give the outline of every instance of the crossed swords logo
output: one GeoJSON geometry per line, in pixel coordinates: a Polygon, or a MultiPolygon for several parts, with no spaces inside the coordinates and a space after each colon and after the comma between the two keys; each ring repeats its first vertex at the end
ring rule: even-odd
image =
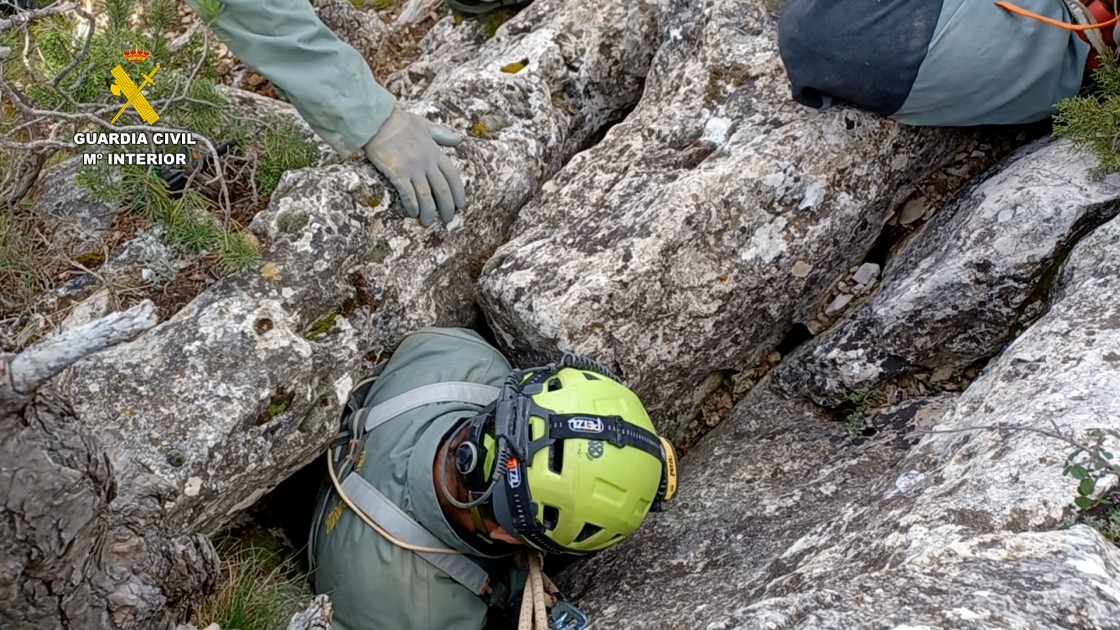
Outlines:
{"type": "Polygon", "coordinates": [[[159,117],[142,93],[143,88],[149,84],[154,85],[154,81],[152,78],[160,68],[158,63],[149,75],[142,73],[143,80],[139,86],[134,83],[120,65],[115,66],[111,72],[116,82],[110,86],[111,92],[117,96],[125,95],[126,102],[110,122],[115,124],[117,120],[130,105],[134,107],[143,120],[150,125],[158,121],[159,117]]]}

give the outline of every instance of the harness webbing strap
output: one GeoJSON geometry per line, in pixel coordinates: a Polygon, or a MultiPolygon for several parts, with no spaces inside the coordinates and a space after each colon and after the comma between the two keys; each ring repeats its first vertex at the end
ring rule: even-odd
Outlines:
{"type": "MultiPolygon", "coordinates": [[[[350,474],[340,484],[351,501],[379,525],[395,537],[410,544],[435,548],[449,548],[404,512],[374,486],[357,474],[350,474]]],[[[462,554],[413,552],[463,586],[480,596],[487,592],[489,576],[485,570],[462,554]]]]}
{"type": "Polygon", "coordinates": [[[500,393],[500,388],[476,383],[454,381],[429,384],[408,391],[361,412],[365,417],[361,419],[366,433],[401,414],[429,404],[445,402],[457,402],[484,406],[494,401],[500,393]]]}

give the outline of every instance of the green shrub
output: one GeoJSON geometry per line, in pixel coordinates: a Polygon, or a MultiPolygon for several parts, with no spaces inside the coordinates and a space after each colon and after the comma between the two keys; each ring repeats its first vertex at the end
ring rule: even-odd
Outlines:
{"type": "MultiPolygon", "coordinates": [[[[111,69],[121,63],[132,78],[160,67],[143,93],[161,117],[157,125],[186,129],[217,144],[227,140],[236,141],[225,168],[230,204],[237,204],[241,211],[259,209],[261,200],[248,198],[254,183],[260,195],[271,194],[284,171],[311,165],[318,156],[315,144],[304,139],[294,125],[273,120],[259,120],[235,110],[219,90],[215,38],[200,29],[173,51],[171,44],[180,30],[177,0],[103,0],[95,4],[99,22],[84,54],[85,40],[74,35],[85,20],[70,12],[33,21],[25,32],[15,27],[0,33],[0,45],[14,49],[10,58],[30,61],[3,64],[3,82],[25,93],[33,107],[64,112],[98,112],[98,116],[107,121],[116,111],[121,99],[110,92],[111,69]],[[135,47],[151,52],[148,59],[137,64],[126,61],[121,52],[135,47]],[[53,86],[48,82],[76,60],[80,60],[53,86]]],[[[217,193],[199,194],[198,189],[210,175],[199,174],[192,183],[192,190],[181,196],[171,194],[155,168],[97,165],[81,166],[77,182],[91,191],[94,197],[117,205],[163,227],[169,241],[190,254],[213,254],[220,267],[230,272],[254,267],[259,261],[259,246],[230,219],[232,208],[219,206],[217,193]]],[[[23,115],[11,108],[0,108],[0,135],[25,122],[23,115]]],[[[88,122],[63,122],[57,137],[68,138],[78,131],[101,130],[88,122]]],[[[221,0],[200,0],[197,13],[206,22],[222,10],[221,0]]],[[[193,147],[108,147],[100,151],[172,151],[204,148],[200,144],[193,147]]],[[[140,124],[134,109],[128,108],[119,121],[123,124],[140,124]]],[[[15,163],[10,156],[0,156],[0,170],[15,163]]],[[[85,148],[62,151],[63,155],[75,155],[85,148]]]]}
{"type": "Polygon", "coordinates": [[[0,309],[7,311],[31,300],[40,292],[44,280],[41,276],[43,249],[36,246],[30,230],[9,211],[0,209],[0,309]]]}
{"type": "Polygon", "coordinates": [[[1112,508],[1106,512],[1103,516],[1082,516],[1082,522],[1096,529],[1110,541],[1114,544],[1120,546],[1120,508],[1112,508]]]}
{"type": "Polygon", "coordinates": [[[1098,174],[1120,171],[1120,68],[1115,61],[1107,61],[1094,72],[1095,87],[1092,91],[1079,96],[1064,100],[1057,105],[1057,112],[1054,118],[1054,137],[1071,139],[1074,143],[1095,155],[1100,161],[1098,174]]]}
{"type": "Polygon", "coordinates": [[[270,126],[272,130],[264,139],[264,146],[257,164],[256,175],[256,185],[260,194],[270,195],[278,185],[281,176],[284,172],[309,166],[317,159],[318,153],[316,146],[304,138],[294,125],[285,121],[273,120],[270,126]]]}

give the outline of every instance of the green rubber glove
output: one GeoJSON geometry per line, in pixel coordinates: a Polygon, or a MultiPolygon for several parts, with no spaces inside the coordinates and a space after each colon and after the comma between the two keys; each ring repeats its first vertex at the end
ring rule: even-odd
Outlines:
{"type": "Polygon", "coordinates": [[[364,148],[365,154],[377,169],[387,176],[399,193],[405,210],[410,217],[418,218],[423,226],[431,225],[437,214],[444,223],[449,223],[454,217],[455,210],[465,207],[465,190],[456,168],[449,158],[440,150],[439,146],[454,147],[463,139],[447,127],[432,123],[423,118],[395,107],[390,116],[364,148]]]}

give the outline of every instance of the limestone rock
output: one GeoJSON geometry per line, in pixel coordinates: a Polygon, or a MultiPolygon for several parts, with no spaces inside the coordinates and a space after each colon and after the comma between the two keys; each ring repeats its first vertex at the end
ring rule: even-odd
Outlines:
{"type": "Polygon", "coordinates": [[[957,370],[994,353],[1040,311],[1055,266],[1083,233],[1119,212],[1115,202],[1120,196],[1120,176],[1114,175],[1098,181],[1091,176],[1096,160],[1065,142],[1031,144],[1008,159],[996,173],[941,211],[918,237],[887,265],[887,273],[877,295],[779,369],[775,380],[785,393],[808,396],[822,405],[834,406],[843,402],[849,391],[872,388],[889,378],[918,371],[957,370]]]}
{"type": "Polygon", "coordinates": [[[1120,219],[1115,219],[1092,232],[1074,248],[1056,280],[1049,311],[1012,342],[957,400],[943,395],[915,413],[895,413],[875,440],[854,445],[827,436],[828,426],[815,421],[811,403],[781,399],[765,382],[751,391],[719,433],[710,434],[682,464],[678,503],[653,519],[634,537],[564,576],[599,626],[635,628],[874,628],[929,627],[1113,628],[1120,612],[1120,551],[1086,526],[1057,530],[1071,513],[1075,487],[1061,472],[1071,446],[1028,429],[1052,430],[1081,440],[1090,427],[1120,429],[1120,258],[1115,255],[1120,219]],[[980,428],[994,424],[1012,427],[1001,431],[980,428]]]}
{"type": "Polygon", "coordinates": [[[347,0],[314,0],[313,5],[321,21],[341,39],[352,47],[369,62],[374,60],[383,40],[387,36],[389,29],[374,10],[360,10],[347,0]]]}
{"type": "MultiPolygon", "coordinates": [[[[703,439],[681,462],[679,494],[664,512],[651,515],[632,538],[561,575],[561,588],[571,592],[600,628],[750,628],[750,624],[721,623],[737,610],[752,605],[773,581],[787,574],[804,556],[796,548],[828,533],[841,513],[859,508],[906,454],[910,442],[902,436],[884,431],[876,440],[861,444],[850,444],[842,427],[806,401],[785,400],[772,392],[766,378],[737,405],[731,418],[703,439]]],[[[869,421],[878,426],[931,427],[954,402],[950,395],[906,405],[869,421]]]]}
{"type": "Polygon", "coordinates": [[[268,208],[248,226],[266,246],[261,269],[222,278],[170,319],[138,340],[77,364],[62,384],[84,425],[131,454],[178,489],[167,512],[170,525],[185,531],[212,531],[321,452],[336,429],[334,422],[352,384],[411,331],[425,325],[466,325],[475,318],[473,280],[525,201],[603,125],[636,102],[656,41],[657,3],[574,3],[550,0],[521,23],[525,31],[490,41],[476,57],[433,86],[424,101],[405,105],[420,114],[439,113],[452,128],[469,131],[484,114],[504,120],[504,126],[484,129],[453,152],[465,181],[470,205],[448,228],[425,228],[401,215],[395,195],[371,165],[353,162],[286,173],[268,208]],[[524,58],[530,62],[517,74],[501,72],[502,66],[524,58]]]}
{"type": "Polygon", "coordinates": [[[922,176],[922,169],[897,165],[934,165],[957,151],[961,132],[903,127],[878,117],[842,107],[818,113],[793,103],[777,51],[776,22],[763,3],[741,0],[677,2],[662,24],[662,42],[638,107],[597,145],[579,155],[520,213],[511,238],[488,262],[479,286],[484,311],[506,349],[525,363],[562,348],[597,357],[628,379],[671,439],[680,437],[709,385],[727,374],[750,367],[769,354],[795,323],[810,321],[842,273],[861,261],[900,199],[898,194],[922,176]]]}
{"type": "Polygon", "coordinates": [[[824,310],[825,315],[831,316],[837,314],[847,307],[852,300],[854,296],[850,294],[842,293],[835,297],[824,310]]]}
{"type": "Polygon", "coordinates": [[[39,179],[36,187],[41,193],[30,208],[31,212],[46,220],[52,247],[76,258],[99,251],[101,238],[108,234],[118,211],[116,207],[94,198],[88,188],[74,184],[83,159],[74,157],[44,172],[39,179]]]}
{"type": "Polygon", "coordinates": [[[324,594],[317,596],[303,609],[292,616],[287,630],[330,630],[333,611],[332,603],[328,595],[324,594]]]}
{"type": "Polygon", "coordinates": [[[923,196],[919,196],[909,201],[905,204],[900,212],[898,219],[899,223],[904,226],[912,224],[923,217],[930,208],[930,200],[923,196]]]}
{"type": "Polygon", "coordinates": [[[406,0],[403,4],[400,12],[394,21],[394,26],[407,26],[417,24],[428,18],[429,15],[435,11],[443,4],[444,0],[406,0]]]}
{"type": "Polygon", "coordinates": [[[853,275],[852,280],[859,286],[868,287],[874,284],[878,279],[880,272],[880,266],[874,263],[863,263],[853,275]]]}
{"type": "Polygon", "coordinates": [[[153,305],[145,302],[128,312],[113,315],[33,347],[16,356],[0,355],[0,628],[70,628],[74,629],[133,628],[171,629],[188,610],[194,598],[212,588],[218,573],[218,557],[205,536],[170,533],[165,523],[165,507],[176,491],[168,482],[138,467],[128,453],[112,453],[96,433],[77,419],[52,385],[39,386],[75,359],[128,338],[155,324],[153,305]]]}
{"type": "MultiPolygon", "coordinates": [[[[417,45],[419,56],[406,66],[388,77],[384,83],[385,87],[399,98],[408,100],[422,98],[427,89],[434,83],[447,77],[460,65],[476,58],[484,39],[481,33],[481,28],[475,20],[466,20],[457,24],[452,16],[446,16],[430,28],[417,45]]],[[[493,38],[499,42],[506,40],[502,31],[493,38]]],[[[519,19],[523,20],[534,17],[530,14],[519,19]]]]}

